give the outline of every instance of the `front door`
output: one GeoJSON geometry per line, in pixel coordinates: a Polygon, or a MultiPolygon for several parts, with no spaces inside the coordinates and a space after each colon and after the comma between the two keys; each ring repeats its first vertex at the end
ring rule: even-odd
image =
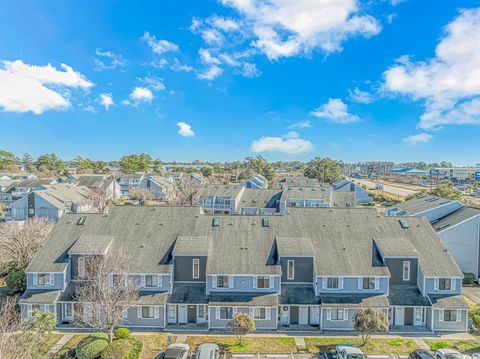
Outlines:
{"type": "Polygon", "coordinates": [[[176,323],[176,305],[168,305],[167,308],[167,321],[169,324],[176,323]]]}
{"type": "Polygon", "coordinates": [[[423,307],[415,307],[414,321],[414,325],[417,326],[425,325],[425,311],[423,307]]]}
{"type": "Polygon", "coordinates": [[[404,317],[405,313],[404,312],[404,308],[399,307],[395,307],[395,325],[398,326],[403,326],[404,324],[404,317]]]}
{"type": "Polygon", "coordinates": [[[73,303],[63,303],[62,306],[62,321],[65,322],[72,322],[74,318],[73,317],[73,303]]]}
{"type": "Polygon", "coordinates": [[[282,306],[280,309],[280,324],[283,325],[288,325],[289,323],[289,307],[287,306],[282,306]]]}
{"type": "Polygon", "coordinates": [[[196,323],[197,321],[197,306],[195,305],[189,305],[188,308],[188,323],[196,323]]]}
{"type": "Polygon", "coordinates": [[[308,325],[308,306],[300,306],[299,309],[299,324],[302,325],[308,325]]]}
{"type": "Polygon", "coordinates": [[[407,307],[409,308],[405,308],[405,315],[404,324],[407,325],[413,325],[414,323],[414,308],[412,307],[407,307]]]}
{"type": "Polygon", "coordinates": [[[318,306],[314,306],[310,307],[310,324],[313,325],[319,325],[320,323],[320,307],[318,306]]]}
{"type": "Polygon", "coordinates": [[[188,321],[188,314],[187,305],[179,305],[178,308],[178,323],[181,324],[186,324],[188,321]]]}

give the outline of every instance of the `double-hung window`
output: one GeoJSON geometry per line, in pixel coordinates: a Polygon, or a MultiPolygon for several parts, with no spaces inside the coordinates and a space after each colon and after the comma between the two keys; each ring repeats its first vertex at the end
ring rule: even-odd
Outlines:
{"type": "Polygon", "coordinates": [[[220,307],[220,319],[226,320],[227,319],[232,319],[233,315],[233,308],[231,307],[220,307]]]}
{"type": "Polygon", "coordinates": [[[403,281],[409,281],[410,279],[410,261],[404,261],[403,264],[403,281]]]}
{"type": "Polygon", "coordinates": [[[257,288],[265,289],[266,288],[270,288],[270,276],[258,276],[257,281],[257,288]]]}
{"type": "Polygon", "coordinates": [[[364,277],[363,280],[363,286],[362,288],[366,290],[371,290],[375,289],[375,278],[373,277],[364,277]]]}
{"type": "Polygon", "coordinates": [[[193,273],[192,275],[193,279],[199,279],[199,270],[200,272],[199,264],[199,260],[200,259],[196,258],[192,260],[194,261],[193,262],[192,267],[193,273]]]}
{"type": "Polygon", "coordinates": [[[37,285],[40,286],[46,286],[50,285],[50,274],[48,273],[39,273],[41,274],[37,274],[37,285]]]}
{"type": "Polygon", "coordinates": [[[290,280],[294,280],[294,260],[288,260],[287,263],[287,279],[290,280]]]}
{"type": "Polygon", "coordinates": [[[339,278],[337,277],[331,277],[327,278],[327,289],[339,289],[339,278]]]}
{"type": "Polygon", "coordinates": [[[217,276],[217,288],[229,288],[229,284],[230,280],[229,276],[217,276]]]}
{"type": "Polygon", "coordinates": [[[78,276],[80,278],[85,278],[85,258],[83,257],[79,257],[77,261],[78,268],[77,266],[78,276]]]}
{"type": "Polygon", "coordinates": [[[344,319],[344,309],[331,309],[331,320],[334,321],[343,321],[344,319]]]}
{"type": "Polygon", "coordinates": [[[452,289],[452,280],[449,278],[440,278],[438,284],[438,289],[444,291],[448,291],[452,289]]]}
{"type": "Polygon", "coordinates": [[[266,308],[254,308],[254,319],[259,320],[265,320],[267,316],[266,312],[266,308]]]}
{"type": "Polygon", "coordinates": [[[443,313],[443,321],[446,322],[456,322],[457,320],[457,310],[444,310],[443,313]]]}
{"type": "Polygon", "coordinates": [[[145,275],[145,287],[149,288],[153,288],[158,287],[158,275],[145,275]]]}
{"type": "Polygon", "coordinates": [[[142,320],[143,319],[153,319],[155,316],[155,310],[154,306],[142,306],[141,313],[142,320]]]}

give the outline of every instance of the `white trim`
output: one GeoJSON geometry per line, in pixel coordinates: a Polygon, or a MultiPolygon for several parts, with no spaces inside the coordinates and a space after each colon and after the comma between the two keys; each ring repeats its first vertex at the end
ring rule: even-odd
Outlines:
{"type": "Polygon", "coordinates": [[[410,261],[403,261],[402,266],[402,277],[403,281],[410,281],[411,275],[411,265],[410,261]],[[405,276],[405,264],[407,264],[408,274],[407,279],[405,276]]]}
{"type": "Polygon", "coordinates": [[[293,260],[287,260],[287,280],[294,280],[295,278],[295,261],[293,260]],[[292,269],[291,274],[293,275],[290,275],[290,264],[292,269]]]}
{"type": "Polygon", "coordinates": [[[200,275],[200,266],[199,259],[197,258],[193,258],[192,265],[192,278],[195,279],[199,279],[200,275]],[[197,266],[197,272],[195,275],[195,266],[197,266]]]}

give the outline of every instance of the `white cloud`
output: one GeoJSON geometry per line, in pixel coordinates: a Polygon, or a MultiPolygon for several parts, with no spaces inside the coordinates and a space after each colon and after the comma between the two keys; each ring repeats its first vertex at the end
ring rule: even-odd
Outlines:
{"type": "Polygon", "coordinates": [[[139,79],[142,83],[146,84],[146,86],[150,89],[154,91],[160,91],[165,90],[165,87],[163,78],[151,76],[147,76],[147,77],[139,79]]]}
{"type": "Polygon", "coordinates": [[[197,78],[204,80],[210,81],[216,78],[221,75],[223,71],[219,66],[214,65],[208,68],[204,71],[197,74],[197,78]]]}
{"type": "Polygon", "coordinates": [[[164,39],[157,40],[155,36],[150,34],[149,32],[145,32],[142,38],[143,41],[147,42],[147,43],[155,54],[163,54],[169,52],[175,52],[179,50],[179,46],[167,40],[162,40],[164,39]]]}
{"type": "Polygon", "coordinates": [[[179,127],[178,134],[179,134],[184,137],[193,137],[195,136],[195,132],[192,129],[191,125],[188,124],[184,122],[178,122],[177,125],[179,127]]]}
{"type": "Polygon", "coordinates": [[[100,104],[107,110],[109,110],[110,107],[114,105],[113,97],[111,93],[102,93],[101,95],[100,93],[99,100],[100,104]]]}
{"type": "Polygon", "coordinates": [[[396,6],[400,4],[401,3],[405,2],[407,0],[390,0],[390,2],[392,6],[396,6]]]}
{"type": "Polygon", "coordinates": [[[330,98],[326,104],[322,105],[315,110],[311,112],[312,115],[319,118],[322,118],[330,122],[342,124],[347,124],[354,123],[360,121],[359,117],[348,112],[348,108],[346,104],[340,99],[334,99],[330,98]]]}
{"type": "Polygon", "coordinates": [[[307,120],[303,120],[295,123],[289,126],[288,128],[293,129],[303,129],[311,127],[312,125],[311,121],[307,120]]]}
{"type": "Polygon", "coordinates": [[[118,67],[124,67],[126,64],[126,60],[123,59],[122,55],[114,53],[110,51],[103,51],[99,48],[97,48],[95,53],[97,57],[94,60],[95,66],[95,71],[102,71],[107,70],[114,69],[118,67]]]}
{"type": "Polygon", "coordinates": [[[220,64],[220,60],[217,58],[211,55],[210,51],[206,49],[202,48],[198,51],[199,53],[201,62],[204,64],[209,65],[218,65],[220,64]]]}
{"type": "Polygon", "coordinates": [[[143,103],[149,103],[153,100],[154,96],[151,90],[145,87],[135,87],[129,95],[129,99],[122,101],[122,104],[125,105],[137,106],[143,103]]]}
{"type": "Polygon", "coordinates": [[[430,142],[433,137],[433,136],[427,133],[419,133],[421,134],[411,135],[403,139],[404,142],[409,145],[412,146],[418,145],[418,144],[430,142]]]}
{"type": "Polygon", "coordinates": [[[371,93],[364,91],[361,90],[357,87],[352,90],[349,90],[349,98],[350,100],[355,102],[364,104],[368,104],[373,103],[374,99],[371,93]]]}
{"type": "Polygon", "coordinates": [[[61,70],[57,69],[51,65],[39,66],[26,64],[20,60],[14,61],[2,61],[3,67],[0,67],[0,106],[4,111],[13,112],[32,112],[36,114],[40,114],[46,111],[51,110],[68,109],[71,105],[69,98],[69,88],[75,88],[88,89],[94,85],[83,75],[64,64],[60,64],[61,70]]]}
{"type": "Polygon", "coordinates": [[[222,4],[234,8],[240,15],[243,26],[242,30],[247,33],[254,46],[261,50],[269,59],[273,60],[284,57],[308,54],[317,49],[327,54],[341,51],[343,42],[349,38],[357,35],[368,37],[378,34],[381,29],[379,22],[371,16],[362,14],[357,0],[322,1],[308,0],[287,1],[283,0],[222,0],[222,4]]]}
{"type": "Polygon", "coordinates": [[[388,93],[408,96],[415,100],[424,100],[425,113],[420,117],[419,128],[426,129],[432,129],[451,124],[480,124],[480,8],[461,11],[459,16],[447,25],[444,34],[435,50],[435,57],[422,61],[413,62],[408,56],[401,57],[396,64],[385,72],[383,90],[388,93]]]}
{"type": "Polygon", "coordinates": [[[182,72],[193,72],[196,70],[191,66],[183,64],[176,58],[174,58],[171,68],[173,71],[182,72]]]}
{"type": "Polygon", "coordinates": [[[245,62],[241,64],[241,69],[240,73],[243,74],[241,75],[247,78],[253,78],[261,76],[261,71],[257,68],[256,64],[245,62]]]}
{"type": "Polygon", "coordinates": [[[310,141],[299,138],[299,134],[295,132],[291,132],[281,137],[276,137],[266,136],[252,142],[251,146],[251,150],[258,153],[265,152],[280,152],[290,154],[298,154],[311,151],[313,149],[313,145],[310,141]]]}

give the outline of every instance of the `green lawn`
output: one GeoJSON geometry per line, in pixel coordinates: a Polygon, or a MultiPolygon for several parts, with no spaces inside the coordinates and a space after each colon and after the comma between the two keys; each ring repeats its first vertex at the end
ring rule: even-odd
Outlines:
{"type": "MultiPolygon", "coordinates": [[[[134,338],[143,342],[144,344],[144,348],[143,352],[141,356],[142,359],[152,359],[154,358],[169,345],[168,342],[168,334],[154,334],[150,335],[133,335],[134,338]]],[[[172,336],[172,342],[175,342],[176,336],[172,336]]]]}
{"type": "Polygon", "coordinates": [[[43,344],[39,351],[40,351],[40,354],[45,355],[60,339],[63,335],[59,334],[48,334],[45,341],[41,344],[43,344]]]}
{"type": "Polygon", "coordinates": [[[193,351],[202,343],[214,343],[218,344],[221,350],[227,352],[265,353],[284,353],[297,352],[297,349],[294,338],[270,338],[266,337],[244,338],[244,342],[242,346],[238,345],[238,339],[233,336],[187,336],[187,343],[193,351]]]}
{"type": "Polygon", "coordinates": [[[446,340],[425,340],[428,345],[430,346],[431,350],[435,350],[441,348],[446,348],[444,347],[455,349],[463,353],[469,354],[477,352],[480,352],[480,338],[477,338],[477,340],[471,340],[467,341],[463,340],[458,341],[446,340]]]}
{"type": "Polygon", "coordinates": [[[359,347],[364,353],[371,354],[384,354],[382,353],[401,354],[407,353],[419,348],[413,341],[399,338],[385,339],[370,339],[365,346],[361,346],[362,342],[360,338],[353,338],[349,339],[343,338],[305,338],[308,351],[312,353],[323,352],[335,352],[335,345],[340,344],[351,344],[359,347]]]}
{"type": "Polygon", "coordinates": [[[69,354],[73,354],[73,349],[75,349],[77,345],[87,334],[84,335],[76,335],[71,338],[60,350],[57,354],[56,353],[55,359],[66,359],[75,358],[69,354]]]}

